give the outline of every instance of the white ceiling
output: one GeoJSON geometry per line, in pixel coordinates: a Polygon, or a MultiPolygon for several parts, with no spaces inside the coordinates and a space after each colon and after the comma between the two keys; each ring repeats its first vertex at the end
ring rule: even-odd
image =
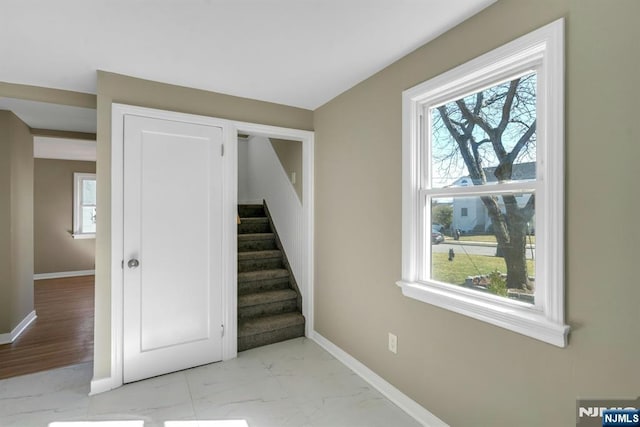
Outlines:
{"type": "Polygon", "coordinates": [[[496,0],[82,0],[2,0],[0,19],[0,81],[58,88],[90,93],[96,93],[96,69],[159,81],[310,109],[314,109],[489,5],[496,0]]]}

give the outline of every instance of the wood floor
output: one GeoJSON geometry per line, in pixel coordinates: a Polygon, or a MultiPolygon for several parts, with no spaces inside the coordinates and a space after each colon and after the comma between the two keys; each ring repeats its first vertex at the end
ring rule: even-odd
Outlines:
{"type": "Polygon", "coordinates": [[[34,295],[37,318],[22,334],[18,339],[11,344],[0,345],[0,379],[37,372],[93,360],[94,298],[94,275],[70,278],[39,280],[34,282],[34,295]]]}

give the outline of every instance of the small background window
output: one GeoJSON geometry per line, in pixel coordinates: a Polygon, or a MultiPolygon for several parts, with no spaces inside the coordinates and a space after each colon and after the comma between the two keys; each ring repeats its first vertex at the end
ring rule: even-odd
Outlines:
{"type": "Polygon", "coordinates": [[[94,238],[96,230],[96,175],[88,173],[74,173],[74,215],[73,219],[74,225],[74,229],[73,238],[94,238]]]}

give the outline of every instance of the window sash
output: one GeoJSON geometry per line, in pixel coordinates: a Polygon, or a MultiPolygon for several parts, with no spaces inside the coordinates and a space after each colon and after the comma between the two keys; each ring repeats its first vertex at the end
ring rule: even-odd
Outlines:
{"type": "MultiPolygon", "coordinates": [[[[544,259],[537,258],[541,248],[540,243],[544,248],[544,239],[540,241],[536,234],[536,259],[534,267],[534,277],[536,277],[536,283],[534,297],[534,304],[524,303],[514,299],[494,295],[452,284],[438,281],[432,278],[431,261],[433,244],[431,240],[431,225],[433,221],[431,211],[432,199],[442,197],[450,197],[451,193],[444,193],[438,190],[435,195],[431,194],[435,190],[423,190],[419,192],[419,198],[421,231],[417,238],[417,281],[427,286],[434,286],[470,296],[475,296],[482,299],[488,296],[488,301],[500,301],[501,305],[507,306],[514,305],[520,307],[533,308],[538,311],[544,311],[544,303],[545,287],[543,283],[538,286],[537,276],[542,274],[545,264],[544,259]]],[[[459,192],[456,197],[472,196],[473,197],[517,194],[519,189],[503,189],[498,193],[484,189],[483,191],[469,192],[459,192]]],[[[522,189],[522,193],[530,193],[538,195],[535,189],[522,189]]],[[[538,231],[538,215],[535,215],[534,227],[538,231]]],[[[511,184],[506,184],[506,188],[513,188],[511,184]]]]}
{"type": "Polygon", "coordinates": [[[432,197],[459,197],[472,196],[499,195],[526,192],[539,192],[544,189],[540,182],[536,181],[523,181],[477,186],[442,188],[422,188],[418,190],[419,194],[432,197]]]}

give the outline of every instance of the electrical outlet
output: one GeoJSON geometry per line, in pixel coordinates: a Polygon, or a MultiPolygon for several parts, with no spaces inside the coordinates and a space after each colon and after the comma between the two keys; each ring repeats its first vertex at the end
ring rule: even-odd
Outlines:
{"type": "Polygon", "coordinates": [[[389,332],[388,337],[388,348],[392,353],[397,354],[397,336],[389,332]]]}

